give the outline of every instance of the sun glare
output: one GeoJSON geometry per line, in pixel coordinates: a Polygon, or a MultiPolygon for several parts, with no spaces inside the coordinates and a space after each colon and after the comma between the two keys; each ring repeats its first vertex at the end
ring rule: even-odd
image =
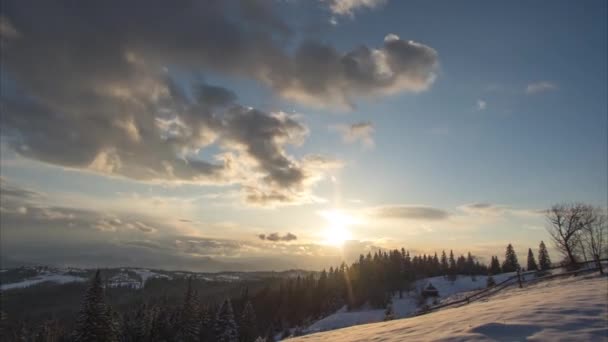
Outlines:
{"type": "Polygon", "coordinates": [[[321,214],[325,219],[327,223],[324,230],[324,242],[327,244],[339,247],[343,245],[345,241],[352,239],[352,235],[348,228],[351,225],[356,223],[356,220],[351,216],[338,210],[323,211],[321,214]]]}

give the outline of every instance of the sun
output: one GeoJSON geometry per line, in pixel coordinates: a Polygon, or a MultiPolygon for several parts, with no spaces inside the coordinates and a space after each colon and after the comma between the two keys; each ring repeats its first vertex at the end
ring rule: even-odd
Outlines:
{"type": "Polygon", "coordinates": [[[325,218],[327,225],[325,226],[323,234],[325,243],[331,245],[338,247],[342,247],[345,241],[352,239],[352,235],[348,228],[351,225],[356,223],[356,220],[351,216],[339,210],[330,210],[321,212],[321,216],[325,218]]]}

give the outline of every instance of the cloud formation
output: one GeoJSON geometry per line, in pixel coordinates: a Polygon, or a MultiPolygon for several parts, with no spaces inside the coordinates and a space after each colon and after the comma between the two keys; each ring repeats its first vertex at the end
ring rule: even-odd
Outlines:
{"type": "MultiPolygon", "coordinates": [[[[115,267],[130,266],[202,271],[253,270],[278,270],[294,268],[309,268],[318,269],[338,264],[341,260],[339,250],[315,244],[296,243],[297,236],[291,232],[284,235],[276,233],[265,235],[266,241],[255,239],[239,240],[197,236],[176,226],[169,221],[142,214],[104,209],[96,210],[55,204],[56,199],[48,199],[44,197],[28,197],[30,191],[2,180],[0,218],[2,228],[1,257],[5,268],[9,262],[36,263],[70,265],[84,267],[115,267]]],[[[208,230],[213,224],[202,224],[193,232],[208,230]]]]}
{"type": "Polygon", "coordinates": [[[381,48],[362,47],[343,53],[328,45],[313,41],[302,42],[292,53],[285,48],[294,32],[264,1],[190,1],[168,4],[158,1],[145,1],[90,3],[40,3],[27,1],[8,1],[4,4],[2,20],[4,78],[2,126],[12,149],[22,156],[63,167],[87,170],[144,181],[207,184],[240,184],[246,201],[258,205],[277,205],[312,201],[311,189],[328,168],[339,166],[338,162],[316,156],[297,159],[287,153],[284,147],[303,144],[309,129],[296,117],[279,112],[271,113],[239,105],[236,93],[197,79],[190,85],[175,81],[171,69],[220,73],[256,79],[285,98],[313,105],[348,108],[354,106],[356,98],[383,95],[404,91],[423,91],[433,83],[438,54],[430,47],[389,35],[381,48]]]}
{"type": "Polygon", "coordinates": [[[487,106],[487,102],[483,100],[479,99],[481,100],[477,100],[476,106],[477,104],[477,109],[478,111],[482,111],[485,110],[487,106]]]}
{"type": "Polygon", "coordinates": [[[343,141],[347,143],[352,143],[359,142],[365,147],[373,147],[374,145],[373,135],[375,131],[374,126],[371,122],[367,121],[368,122],[360,122],[348,125],[343,124],[330,126],[330,130],[338,132],[341,136],[343,141]]]}
{"type": "Polygon", "coordinates": [[[426,206],[414,205],[385,205],[367,209],[368,212],[371,216],[383,219],[394,219],[417,220],[444,220],[448,218],[450,214],[446,211],[441,209],[426,206]]]}
{"type": "Polygon", "coordinates": [[[270,234],[259,234],[258,237],[260,240],[276,242],[287,242],[295,240],[297,240],[297,236],[291,233],[288,233],[282,236],[278,233],[272,233],[270,234]]]}
{"type": "Polygon", "coordinates": [[[458,209],[470,215],[483,216],[495,216],[495,217],[507,215],[513,215],[523,217],[538,217],[543,216],[546,212],[546,210],[529,209],[517,209],[507,205],[494,204],[485,202],[477,202],[459,206],[458,209]]]}
{"type": "Polygon", "coordinates": [[[375,97],[407,91],[412,92],[420,92],[428,89],[435,80],[438,63],[437,51],[425,45],[412,41],[406,41],[393,34],[388,34],[381,48],[372,48],[361,46],[347,53],[341,53],[331,46],[312,41],[304,42],[296,51],[288,71],[282,72],[281,76],[271,82],[276,91],[285,98],[313,106],[335,107],[348,109],[355,106],[355,99],[362,97],[375,97]]]}
{"type": "Polygon", "coordinates": [[[330,10],[336,15],[349,16],[354,16],[354,12],[358,10],[366,8],[371,9],[377,8],[385,5],[389,0],[321,0],[328,2],[330,10]]]}
{"type": "Polygon", "coordinates": [[[526,89],[526,93],[530,95],[545,92],[556,90],[559,87],[555,83],[547,81],[540,81],[538,82],[532,83],[527,85],[526,89]]]}

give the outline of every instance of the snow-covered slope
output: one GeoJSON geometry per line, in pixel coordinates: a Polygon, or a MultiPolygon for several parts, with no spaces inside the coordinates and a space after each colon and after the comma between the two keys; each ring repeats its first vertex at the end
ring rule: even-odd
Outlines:
{"type": "Polygon", "coordinates": [[[48,282],[59,284],[63,284],[73,282],[80,282],[88,280],[81,277],[71,275],[63,274],[58,274],[46,273],[38,276],[23,280],[19,282],[12,283],[6,284],[1,284],[0,287],[1,290],[6,290],[18,288],[25,288],[37,284],[48,282]]]}
{"type": "MultiPolygon", "coordinates": [[[[398,295],[393,297],[392,302],[393,309],[397,318],[402,318],[410,316],[417,312],[418,309],[415,297],[417,292],[431,283],[438,289],[439,294],[438,302],[448,302],[454,300],[459,299],[459,295],[471,291],[485,288],[487,283],[487,276],[477,276],[473,278],[469,276],[459,276],[453,281],[449,280],[443,276],[421,279],[416,283],[415,290],[405,295],[400,299],[398,295]]],[[[308,333],[325,331],[357,325],[382,321],[384,317],[384,309],[375,309],[363,308],[359,310],[349,311],[344,307],[334,313],[310,325],[305,331],[308,333]]],[[[516,273],[505,273],[493,276],[497,284],[514,275],[516,273]]]]}
{"type": "Polygon", "coordinates": [[[552,341],[608,341],[608,278],[597,274],[591,275],[556,279],[537,283],[523,288],[512,287],[482,301],[455,308],[446,309],[430,314],[387,322],[363,325],[300,337],[292,341],[460,341],[516,341],[529,340],[552,341]]]}

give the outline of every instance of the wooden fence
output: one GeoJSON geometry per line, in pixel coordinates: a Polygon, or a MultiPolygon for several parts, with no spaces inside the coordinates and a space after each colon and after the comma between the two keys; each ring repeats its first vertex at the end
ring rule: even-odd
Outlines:
{"type": "MultiPolygon", "coordinates": [[[[564,268],[564,266],[554,266],[542,271],[535,271],[517,272],[517,274],[512,276],[493,286],[479,291],[463,299],[441,304],[427,308],[416,313],[415,316],[425,314],[447,307],[465,305],[470,303],[495,294],[507,287],[518,284],[520,288],[523,287],[523,283],[533,283],[551,279],[564,276],[575,276],[582,273],[588,273],[600,270],[595,265],[596,261],[592,260],[579,263],[576,264],[577,268],[571,271],[556,274],[552,274],[541,276],[537,276],[544,272],[564,268]],[[526,279],[528,275],[536,275],[534,278],[526,279]],[[594,266],[589,267],[590,263],[594,266]]],[[[600,262],[607,262],[608,259],[601,259],[600,262]]]]}

